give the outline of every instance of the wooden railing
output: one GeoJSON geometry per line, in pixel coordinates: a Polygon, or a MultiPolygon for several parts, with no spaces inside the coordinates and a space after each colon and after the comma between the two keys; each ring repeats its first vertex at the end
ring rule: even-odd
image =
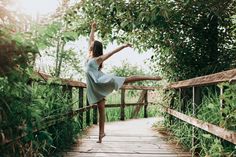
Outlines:
{"type": "MultiPolygon", "coordinates": [[[[30,85],[33,82],[37,82],[40,84],[48,84],[49,81],[51,85],[60,86],[62,86],[63,91],[69,95],[70,95],[69,99],[73,98],[72,97],[72,90],[73,88],[78,89],[78,108],[73,110],[68,111],[64,113],[57,115],[53,115],[48,117],[44,117],[42,120],[42,124],[46,127],[36,128],[33,129],[33,133],[35,133],[55,125],[61,122],[65,121],[65,119],[69,117],[78,116],[80,124],[81,129],[84,125],[83,123],[85,122],[87,126],[98,123],[98,118],[97,105],[95,104],[90,105],[88,102],[83,100],[86,99],[85,93],[86,85],[85,83],[71,80],[68,79],[54,78],[46,74],[36,72],[32,77],[32,78],[29,82],[30,85]],[[85,111],[87,116],[83,116],[85,111]],[[86,104],[83,103],[86,102],[86,104]]],[[[148,117],[147,108],[149,103],[148,100],[148,91],[158,89],[158,87],[135,86],[129,85],[124,85],[121,89],[121,98],[120,96],[121,103],[119,104],[106,104],[105,108],[111,108],[115,107],[120,108],[120,120],[125,120],[125,110],[126,106],[136,106],[136,107],[133,113],[132,117],[137,117],[137,115],[141,108],[144,107],[144,117],[148,117]],[[137,103],[125,103],[125,91],[127,90],[142,90],[140,97],[137,103]]],[[[5,145],[17,141],[28,135],[24,133],[19,136],[13,139],[9,139],[9,137],[3,137],[4,133],[3,131],[3,133],[0,141],[0,145],[5,145]]]]}
{"type": "MultiPolygon", "coordinates": [[[[234,70],[230,70],[213,74],[182,81],[177,82],[169,85],[166,90],[176,90],[176,91],[180,97],[180,99],[183,99],[183,94],[184,90],[191,88],[192,90],[192,115],[196,115],[196,105],[199,105],[201,102],[201,97],[200,90],[201,86],[217,85],[218,84],[224,82],[234,83],[236,80],[236,69],[232,69],[234,70]]],[[[165,107],[165,111],[170,115],[170,124],[174,123],[173,122],[172,116],[177,118],[193,126],[192,135],[192,146],[196,145],[195,144],[194,132],[194,127],[196,127],[212,134],[218,137],[230,142],[234,144],[236,144],[236,132],[234,131],[229,130],[207,122],[200,120],[194,117],[189,116],[183,113],[177,111],[173,109],[173,101],[168,105],[170,106],[163,106],[165,107]]],[[[224,89],[220,87],[220,95],[224,94],[224,89]]],[[[220,101],[222,109],[224,106],[224,101],[220,101]]]]}

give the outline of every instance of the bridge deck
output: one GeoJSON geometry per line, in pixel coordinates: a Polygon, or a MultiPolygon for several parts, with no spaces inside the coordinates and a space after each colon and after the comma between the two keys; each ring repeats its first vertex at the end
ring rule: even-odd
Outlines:
{"type": "Polygon", "coordinates": [[[89,129],[87,133],[83,138],[79,140],[78,144],[74,146],[63,155],[66,157],[122,157],[167,157],[171,157],[182,156],[186,157],[191,156],[190,152],[183,151],[180,146],[173,144],[167,143],[167,137],[164,136],[151,128],[154,123],[162,119],[152,118],[145,119],[135,119],[131,120],[108,123],[107,122],[105,127],[106,135],[103,140],[103,143],[101,144],[96,143],[98,136],[98,126],[95,126],[89,129]]]}

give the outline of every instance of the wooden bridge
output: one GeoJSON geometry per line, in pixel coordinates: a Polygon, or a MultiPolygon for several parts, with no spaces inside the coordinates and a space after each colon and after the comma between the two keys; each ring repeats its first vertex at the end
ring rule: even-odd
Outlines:
{"type": "MultiPolygon", "coordinates": [[[[85,126],[92,126],[88,130],[86,135],[79,139],[76,145],[64,152],[64,156],[72,157],[77,156],[85,157],[90,156],[135,156],[139,157],[143,156],[147,157],[158,156],[162,157],[167,156],[169,157],[174,156],[194,156],[194,154],[184,150],[178,145],[169,142],[165,136],[152,129],[152,124],[162,119],[160,118],[148,118],[147,107],[153,103],[148,101],[148,91],[153,90],[158,90],[158,87],[151,87],[126,85],[121,88],[120,104],[106,104],[107,108],[115,107],[120,108],[120,121],[118,122],[106,123],[105,127],[106,135],[101,145],[96,143],[98,133],[97,122],[97,105],[89,105],[85,100],[85,96],[86,84],[72,80],[60,79],[60,83],[50,83],[58,86],[62,86],[63,91],[69,95],[69,98],[72,98],[72,89],[75,88],[79,90],[79,100],[77,109],[72,109],[68,112],[43,119],[42,122],[46,124],[49,127],[64,121],[67,118],[76,116],[80,122],[81,128],[85,128],[85,126]],[[126,90],[140,90],[142,91],[138,100],[136,103],[126,103],[125,94],[126,90]],[[143,107],[144,119],[140,119],[126,120],[125,110],[127,106],[136,106],[132,116],[134,119],[143,107]],[[93,127],[90,123],[95,124],[93,127]]],[[[199,90],[202,86],[215,85],[224,82],[234,83],[236,79],[236,69],[200,77],[170,84],[165,90],[173,90],[180,95],[180,98],[184,100],[184,91],[187,89],[192,91],[192,107],[193,111],[192,116],[184,114],[184,111],[174,109],[172,100],[169,104],[162,104],[165,112],[170,115],[169,118],[169,125],[175,123],[175,118],[177,118],[191,125],[192,125],[192,146],[196,145],[195,136],[195,128],[201,129],[231,143],[236,144],[236,135],[235,131],[228,130],[207,122],[205,122],[194,117],[195,111],[195,105],[200,104],[201,96],[199,90]]],[[[9,144],[21,139],[28,135],[24,133],[21,136],[14,138],[5,137],[0,141],[1,145],[9,144]]],[[[46,81],[50,79],[50,76],[39,73],[38,72],[33,79],[42,84],[46,81]]],[[[32,131],[35,133],[41,130],[45,129],[45,127],[40,128],[36,128],[32,131]]],[[[223,94],[224,90],[222,87],[219,94],[223,94]]],[[[224,108],[224,101],[221,101],[221,107],[224,108]]]]}
{"type": "Polygon", "coordinates": [[[102,157],[122,157],[120,156],[128,157],[126,156],[133,157],[178,157],[176,156],[183,157],[191,157],[191,152],[183,151],[180,146],[179,146],[174,143],[169,143],[167,137],[159,133],[152,128],[152,125],[157,122],[163,120],[160,118],[148,118],[144,119],[135,119],[124,121],[114,122],[106,124],[106,136],[105,136],[102,144],[96,143],[98,136],[98,127],[96,126],[91,127],[83,138],[78,140],[78,143],[65,153],[63,156],[68,157],[93,157],[97,156],[102,157]]]}

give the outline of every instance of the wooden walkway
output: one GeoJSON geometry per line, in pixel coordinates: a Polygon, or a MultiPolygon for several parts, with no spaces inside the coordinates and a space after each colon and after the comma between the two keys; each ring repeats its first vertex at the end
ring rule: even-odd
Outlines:
{"type": "Polygon", "coordinates": [[[103,140],[103,143],[101,144],[96,143],[98,136],[98,126],[91,127],[88,131],[87,135],[80,139],[77,145],[72,147],[68,152],[64,153],[64,157],[175,157],[179,156],[184,157],[190,157],[192,153],[185,152],[178,146],[167,142],[167,137],[165,137],[161,134],[151,128],[154,123],[162,119],[154,118],[148,118],[144,119],[135,119],[131,120],[108,123],[107,122],[105,127],[106,135],[103,140]]]}

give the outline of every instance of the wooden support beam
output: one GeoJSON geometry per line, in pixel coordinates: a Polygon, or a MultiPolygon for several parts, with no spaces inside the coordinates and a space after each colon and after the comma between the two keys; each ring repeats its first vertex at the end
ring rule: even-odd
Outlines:
{"type": "Polygon", "coordinates": [[[182,88],[186,87],[199,86],[215,84],[223,82],[232,82],[236,81],[236,69],[232,69],[232,70],[225,71],[209,75],[198,77],[191,79],[186,80],[173,83],[172,83],[167,87],[170,88],[182,88]]]}
{"type": "MultiPolygon", "coordinates": [[[[90,109],[86,111],[86,125],[89,126],[90,124],[90,109]]],[[[87,98],[86,97],[87,102],[86,100],[86,106],[90,106],[90,105],[87,98]]]]}
{"type": "Polygon", "coordinates": [[[236,144],[236,132],[228,130],[224,128],[222,128],[213,124],[206,122],[203,121],[189,116],[181,113],[177,111],[173,110],[169,108],[166,108],[166,112],[173,116],[174,116],[186,122],[210,133],[225,140],[230,142],[234,144],[236,144]]]}
{"type": "Polygon", "coordinates": [[[121,121],[125,120],[125,89],[121,89],[121,100],[120,113],[120,120],[123,120],[121,121]]]}
{"type": "MultiPolygon", "coordinates": [[[[144,118],[148,118],[147,108],[148,106],[148,91],[146,91],[144,101],[144,118]]],[[[139,106],[141,106],[140,104],[139,106]]]]}
{"type": "MultiPolygon", "coordinates": [[[[196,87],[193,86],[192,89],[192,100],[193,98],[192,103],[192,114],[195,115],[195,110],[196,96],[196,87]]],[[[192,148],[194,148],[195,144],[195,139],[196,141],[195,136],[195,130],[193,125],[192,130],[192,148]]],[[[194,152],[193,153],[194,155],[194,152]]]]}
{"type": "Polygon", "coordinates": [[[128,85],[124,85],[120,88],[122,89],[131,90],[159,90],[163,88],[160,87],[154,87],[140,86],[128,85]]]}
{"type": "MultiPolygon", "coordinates": [[[[83,88],[80,87],[79,90],[79,99],[78,97],[79,101],[79,109],[82,108],[83,108],[83,99],[84,93],[83,95],[84,91],[83,93],[83,88]]],[[[81,129],[83,129],[83,112],[80,112],[78,117],[79,119],[79,124],[81,129]]]]}
{"type": "Polygon", "coordinates": [[[53,84],[64,85],[70,86],[74,87],[77,87],[86,88],[86,84],[85,83],[73,80],[60,78],[56,78],[46,74],[40,72],[36,72],[31,76],[33,80],[44,80],[42,81],[56,80],[54,81],[55,83],[53,84]]]}
{"type": "MultiPolygon", "coordinates": [[[[142,106],[143,105],[140,105],[136,106],[136,107],[133,112],[131,116],[131,118],[133,118],[137,117],[138,114],[142,106]]],[[[143,90],[140,95],[139,99],[137,103],[143,103],[146,95],[147,94],[147,90],[143,90]]]]}
{"type": "MultiPolygon", "coordinates": [[[[106,104],[105,107],[108,108],[112,108],[119,107],[122,105],[120,104],[106,104]]],[[[144,105],[144,103],[125,103],[125,108],[127,106],[131,106],[144,105]]]]}

